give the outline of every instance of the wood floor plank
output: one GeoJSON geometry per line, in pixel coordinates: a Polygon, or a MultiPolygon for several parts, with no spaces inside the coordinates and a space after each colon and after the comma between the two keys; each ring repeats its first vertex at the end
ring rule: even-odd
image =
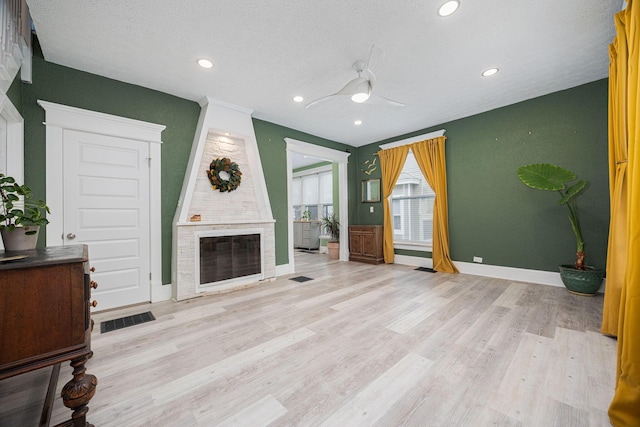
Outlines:
{"type": "Polygon", "coordinates": [[[402,396],[409,389],[420,379],[434,363],[413,353],[409,354],[357,394],[322,423],[324,427],[343,426],[371,426],[388,411],[402,396]]]}
{"type": "MultiPolygon", "coordinates": [[[[248,406],[233,416],[217,424],[221,427],[245,426],[249,425],[257,427],[267,426],[288,412],[273,396],[269,395],[248,406]]],[[[198,422],[202,424],[207,422],[216,423],[216,420],[199,419],[198,422]]]]}
{"type": "Polygon", "coordinates": [[[301,328],[290,333],[266,342],[228,358],[210,365],[207,365],[189,374],[177,379],[170,381],[153,391],[152,395],[156,406],[165,404],[187,393],[191,393],[200,386],[221,377],[228,375],[233,375],[244,367],[262,358],[278,352],[307,338],[315,334],[314,332],[306,328],[301,328]]]}

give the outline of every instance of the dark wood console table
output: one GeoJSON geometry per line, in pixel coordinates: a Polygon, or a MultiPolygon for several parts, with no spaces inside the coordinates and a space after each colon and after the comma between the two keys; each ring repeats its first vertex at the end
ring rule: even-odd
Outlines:
{"type": "Polygon", "coordinates": [[[59,369],[59,364],[68,360],[74,369],[72,378],[64,387],[61,393],[64,405],[73,410],[71,419],[57,426],[89,427],[85,417],[88,411],[87,405],[96,391],[97,377],[85,373],[85,363],[92,355],[90,343],[92,326],[90,315],[90,290],[98,285],[90,280],[87,248],[84,244],[74,246],[51,247],[29,251],[11,252],[0,251],[0,260],[10,257],[25,257],[0,263],[0,380],[49,366],[54,366],[52,380],[59,369]]]}
{"type": "Polygon", "coordinates": [[[349,249],[350,253],[349,260],[374,264],[384,263],[383,244],[383,225],[351,225],[349,228],[349,249]]]}

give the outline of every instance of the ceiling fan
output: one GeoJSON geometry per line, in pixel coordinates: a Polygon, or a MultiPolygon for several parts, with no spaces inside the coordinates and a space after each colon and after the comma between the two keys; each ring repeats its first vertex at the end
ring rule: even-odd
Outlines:
{"type": "Polygon", "coordinates": [[[358,76],[350,81],[338,91],[333,94],[319,98],[307,104],[306,108],[312,107],[324,101],[337,96],[349,96],[354,103],[364,103],[372,97],[377,98],[395,107],[404,107],[406,104],[387,98],[373,94],[373,90],[376,80],[372,70],[374,64],[375,56],[383,55],[382,49],[374,45],[372,46],[368,61],[360,60],[356,61],[351,67],[357,72],[358,76]]]}

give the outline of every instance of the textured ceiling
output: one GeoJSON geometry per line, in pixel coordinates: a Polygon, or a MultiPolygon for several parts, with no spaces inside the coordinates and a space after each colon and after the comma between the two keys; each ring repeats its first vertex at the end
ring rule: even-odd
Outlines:
{"type": "Polygon", "coordinates": [[[254,117],[341,142],[360,146],[607,77],[608,73],[608,46],[614,36],[613,15],[623,7],[623,0],[502,0],[462,1],[458,12],[447,18],[437,16],[437,8],[445,0],[330,0],[318,1],[300,0],[240,1],[210,0],[27,0],[46,61],[85,71],[197,101],[206,96],[254,110],[254,117]],[[352,103],[348,97],[335,97],[312,108],[304,108],[307,102],[336,92],[357,75],[351,67],[356,60],[367,60],[372,44],[384,51],[374,68],[377,81],[373,93],[405,103],[401,109],[375,99],[363,104],[352,103]],[[202,70],[194,61],[202,56],[214,61],[214,69],[202,70]],[[488,67],[500,67],[499,74],[485,79],[479,74],[488,67]],[[291,100],[294,95],[303,95],[306,101],[298,105],[291,100]],[[364,122],[360,127],[352,125],[356,118],[364,122]]]}

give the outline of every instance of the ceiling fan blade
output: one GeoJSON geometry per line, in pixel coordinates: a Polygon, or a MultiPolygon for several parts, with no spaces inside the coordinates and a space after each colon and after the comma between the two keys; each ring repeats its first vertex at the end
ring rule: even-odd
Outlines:
{"type": "Polygon", "coordinates": [[[406,104],[378,95],[372,95],[376,98],[378,98],[384,101],[393,106],[398,107],[404,107],[407,105],[406,104]]]}
{"type": "Polygon", "coordinates": [[[366,73],[368,75],[368,79],[372,90],[376,83],[376,78],[372,70],[367,68],[366,73]]]}
{"type": "Polygon", "coordinates": [[[336,96],[336,94],[332,94],[332,95],[325,96],[317,99],[307,104],[306,104],[305,108],[310,108],[314,106],[335,96],[336,96]]]}
{"type": "Polygon", "coordinates": [[[372,45],[367,63],[367,68],[370,70],[374,68],[377,64],[379,60],[385,56],[384,51],[379,47],[375,45],[372,45]]]}
{"type": "Polygon", "coordinates": [[[350,96],[354,94],[359,92],[359,90],[363,84],[370,84],[369,79],[362,77],[357,77],[349,82],[341,89],[333,95],[348,95],[350,96]]]}
{"type": "Polygon", "coordinates": [[[317,99],[307,104],[304,108],[309,108],[314,106],[323,101],[335,96],[351,96],[361,91],[362,85],[368,85],[368,91],[370,94],[372,88],[370,82],[367,78],[361,77],[357,77],[349,82],[342,88],[337,92],[333,94],[317,99]]]}

